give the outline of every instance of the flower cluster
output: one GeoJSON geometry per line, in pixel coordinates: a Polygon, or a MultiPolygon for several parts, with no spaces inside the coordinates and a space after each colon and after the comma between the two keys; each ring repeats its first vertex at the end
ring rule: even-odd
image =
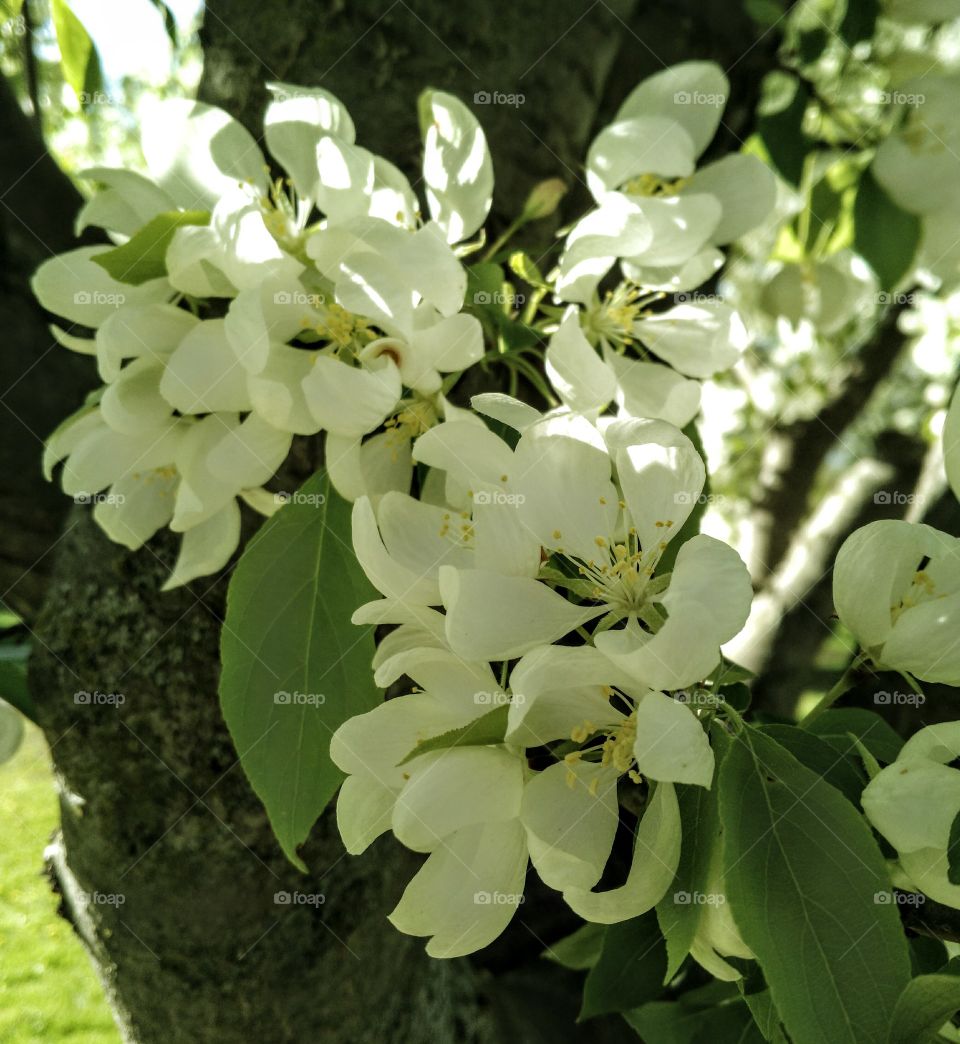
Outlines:
{"type": "MultiPolygon", "coordinates": [[[[416,690],[345,722],[334,735],[330,754],[347,776],[338,798],[338,823],[348,851],[361,852],[388,829],[406,846],[429,856],[390,917],[403,932],[429,937],[428,952],[447,957],[472,952],[499,936],[522,900],[528,863],[583,919],[608,924],[645,913],[667,893],[678,864],[682,834],[675,784],[711,787],[715,761],[707,730],[717,702],[693,706],[677,690],[719,687],[722,646],[741,630],[749,611],[753,588],[735,550],[695,530],[706,478],[703,459],[685,429],[699,411],[701,380],[734,365],[747,341],[736,312],[713,294],[687,294],[716,275],[726,246],[762,221],[774,205],[775,179],[757,158],[736,154],[696,168],[719,125],[730,85],[716,64],[690,61],[643,80],[589,147],[585,170],[595,205],[565,233],[554,268],[536,279],[537,295],[522,328],[539,336],[552,408],[545,411],[498,391],[474,395],[469,409],[449,403],[450,379],[483,357],[485,309],[465,300],[469,273],[460,259],[480,247],[493,189],[490,157],[479,123],[458,100],[430,90],[421,99],[427,220],[403,174],[356,144],[350,115],[328,92],[274,85],[263,137],[286,176],[272,182],[263,154],[248,132],[218,109],[182,101],[163,103],[143,126],[149,179],[127,171],[90,171],[100,188],[77,222],[106,229],[118,246],[75,250],[43,265],[33,285],[45,308],[87,332],[53,328],[63,346],[95,356],[104,387],[48,441],[47,470],[62,462],[64,491],[96,499],[95,518],[113,539],[137,548],[165,525],[185,536],[169,587],[221,568],[239,540],[239,499],[268,514],[278,499],[265,490],[296,436],[326,432],[326,468],[340,493],[353,502],[353,544],[359,563],[382,597],[356,611],[355,623],[390,625],[372,663],[379,686],[410,680],[416,690]],[[635,834],[625,853],[615,839],[624,823],[635,834]]],[[[697,938],[693,956],[729,978],[737,974],[721,957],[750,953],[720,914],[697,938]]],[[[555,208],[560,194],[554,181],[534,191],[515,228],[555,208]]]]}
{"type": "MultiPolygon", "coordinates": [[[[745,344],[741,322],[720,300],[652,310],[664,293],[698,286],[723,263],[719,248],[762,220],[774,202],[773,178],[759,161],[738,155],[694,171],[718,124],[729,86],[720,69],[692,61],[643,81],[589,149],[586,172],[597,206],[569,231],[550,284],[557,305],[545,355],[546,374],[560,405],[546,412],[499,392],[473,396],[472,409],[420,433],[411,450],[423,473],[418,496],[398,491],[355,501],[353,549],[380,598],[356,610],[355,623],[391,625],[374,658],[375,680],[384,688],[406,677],[415,689],[343,724],[334,736],[331,755],[347,776],[338,800],[338,821],[348,852],[360,853],[385,831],[427,858],[390,917],[403,932],[428,937],[427,952],[448,958],[483,948],[503,931],[522,901],[528,863],[584,920],[610,924],[647,912],[666,894],[679,864],[681,828],[675,785],[712,786],[715,761],[706,726],[714,711],[687,702],[677,690],[700,683],[708,693],[722,669],[721,646],[743,628],[753,595],[747,569],[732,547],[695,531],[694,513],[705,487],[705,462],[683,428],[699,411],[699,379],[732,365],[745,344]],[[618,260],[622,278],[609,292],[598,289],[618,260]],[[623,823],[634,833],[625,853],[614,842],[623,823]]],[[[750,956],[728,916],[697,938],[693,956],[728,979],[738,975],[721,955],[750,956]]]]}
{"type": "Polygon", "coordinates": [[[134,549],[165,525],[185,536],[169,587],[221,568],[239,543],[239,497],[266,514],[278,504],[262,487],[285,461],[293,436],[328,432],[328,469],[349,495],[410,486],[409,438],[445,415],[442,376],[475,364],[484,352],[480,322],[462,311],[468,277],[454,246],[480,229],[490,207],[493,175],[485,139],[476,119],[455,97],[430,91],[421,99],[425,120],[423,170],[430,220],[424,222],[407,179],[388,161],[356,145],[352,120],[343,105],[329,93],[274,84],[263,131],[267,146],[287,176],[272,181],[265,157],[249,132],[218,108],[179,99],[160,102],[144,122],[142,143],[150,178],[125,170],[94,169],[84,175],[101,186],[78,216],[77,232],[94,225],[108,232],[118,248],[84,247],[53,258],[38,269],[33,288],[46,310],[86,329],[88,337],[53,326],[56,339],[67,348],[94,356],[104,385],[48,442],[47,469],[64,459],[64,492],[96,501],[95,518],[111,538],[134,549]],[[381,434],[363,443],[362,437],[382,427],[381,434]]]}

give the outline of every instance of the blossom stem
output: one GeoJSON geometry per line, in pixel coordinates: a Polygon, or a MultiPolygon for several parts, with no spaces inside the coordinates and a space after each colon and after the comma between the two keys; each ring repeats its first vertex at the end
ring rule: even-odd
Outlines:
{"type": "Polygon", "coordinates": [[[865,652],[860,652],[849,665],[835,684],[805,716],[797,723],[802,726],[808,725],[818,718],[835,703],[837,699],[850,689],[855,673],[867,658],[865,652]]]}

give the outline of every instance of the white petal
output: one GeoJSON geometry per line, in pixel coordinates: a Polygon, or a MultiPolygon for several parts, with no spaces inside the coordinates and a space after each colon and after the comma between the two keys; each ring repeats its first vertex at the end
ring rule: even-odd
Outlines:
{"type": "Polygon", "coordinates": [[[328,135],[353,143],[355,139],[354,125],[345,106],[332,94],[320,88],[304,88],[283,83],[273,82],[266,85],[272,96],[264,117],[264,133],[268,149],[287,171],[301,199],[312,199],[315,193],[318,175],[317,148],[321,137],[328,135]]]}
{"type": "Polygon", "coordinates": [[[680,266],[657,267],[634,264],[625,259],[621,267],[625,277],[633,282],[650,290],[661,290],[672,293],[687,291],[700,286],[714,275],[723,265],[725,258],[723,253],[713,246],[706,246],[680,266]]]}
{"type": "Polygon", "coordinates": [[[161,589],[166,591],[182,585],[198,577],[215,573],[224,567],[238,545],[240,537],[240,510],[236,501],[232,500],[220,510],[183,534],[179,556],[172,573],[161,589]]]}
{"type": "Polygon", "coordinates": [[[163,212],[176,209],[176,205],[164,190],[142,175],[131,170],[96,167],[81,171],[77,177],[103,185],[82,207],[75,221],[75,235],[79,236],[83,230],[92,225],[127,236],[132,236],[155,216],[163,212]]]}
{"type": "Polygon", "coordinates": [[[103,267],[91,259],[95,255],[106,252],[103,245],[80,248],[54,256],[41,264],[31,280],[31,289],[43,308],[70,321],[94,328],[100,325],[119,308],[125,305],[146,304],[168,300],[171,294],[170,285],[165,279],[157,279],[135,286],[114,280],[103,267]]]}
{"type": "Polygon", "coordinates": [[[637,829],[631,867],[625,885],[604,892],[570,889],[564,891],[564,899],[576,913],[587,921],[603,924],[610,924],[638,916],[653,908],[666,892],[673,880],[679,860],[681,839],[681,825],[678,805],[672,783],[659,783],[637,829]]]}
{"type": "Polygon", "coordinates": [[[218,480],[229,484],[238,490],[260,486],[274,475],[288,454],[292,439],[289,433],[274,427],[252,412],[239,426],[232,427],[210,448],[207,463],[210,473],[218,480]]]}
{"type": "Polygon", "coordinates": [[[648,420],[626,420],[615,422],[607,428],[606,434],[616,463],[616,469],[632,521],[644,552],[666,544],[679,529],[693,510],[705,482],[705,466],[693,443],[678,429],[664,421],[648,420]]]}
{"type": "Polygon", "coordinates": [[[587,154],[586,173],[588,187],[599,202],[608,191],[619,189],[625,182],[640,175],[649,174],[668,179],[690,176],[694,172],[695,160],[694,143],[685,129],[674,120],[656,116],[639,115],[612,123],[604,128],[593,141],[587,154]]]}
{"type": "Polygon", "coordinates": [[[420,852],[432,851],[439,843],[459,829],[475,824],[510,821],[519,816],[523,785],[523,758],[493,746],[464,746],[424,754],[406,766],[409,777],[395,804],[392,820],[394,835],[406,846],[420,852]]]}
{"type": "Polygon", "coordinates": [[[134,550],[140,547],[172,519],[175,491],[180,477],[171,469],[157,469],[125,475],[113,483],[106,499],[98,500],[94,507],[94,518],[111,540],[134,550]]]}
{"type": "Polygon", "coordinates": [[[437,605],[441,601],[436,571],[425,575],[398,562],[391,556],[382,539],[371,504],[365,496],[355,501],[352,514],[353,545],[358,561],[373,585],[383,594],[402,603],[425,605],[437,605]]]}
{"type": "Polygon", "coordinates": [[[883,644],[892,628],[892,608],[899,604],[912,583],[914,575],[924,557],[933,557],[944,550],[943,535],[928,526],[897,520],[879,520],[862,527],[848,537],[838,552],[833,571],[833,593],[836,610],[841,620],[854,634],[865,648],[883,644]]]}
{"type": "Polygon", "coordinates": [[[329,356],[316,356],[311,372],[302,380],[302,387],[309,407],[317,423],[326,430],[349,436],[363,435],[379,426],[397,404],[402,390],[399,373],[395,365],[388,361],[374,369],[352,367],[329,356]]]}
{"type": "Polygon", "coordinates": [[[83,438],[77,442],[64,466],[61,480],[64,492],[72,496],[86,495],[91,496],[130,472],[143,472],[158,467],[169,466],[173,461],[183,434],[182,422],[172,421],[167,426],[137,435],[122,434],[114,431],[104,424],[97,430],[85,431],[83,438]]]}
{"type": "Polygon", "coordinates": [[[702,193],[681,196],[640,198],[635,201],[652,228],[652,238],[649,246],[641,251],[624,255],[627,261],[635,265],[659,267],[685,264],[695,257],[710,240],[719,224],[722,214],[721,204],[716,197],[702,193]]]}
{"type": "Polygon", "coordinates": [[[928,761],[903,761],[899,758],[873,778],[863,791],[861,802],[870,823],[900,852],[911,852],[926,848],[947,849],[952,822],[960,810],[960,772],[947,766],[928,761]]]}
{"type": "Polygon", "coordinates": [[[490,209],[493,189],[493,170],[486,139],[477,119],[459,99],[447,93],[429,90],[420,97],[421,118],[424,124],[423,178],[431,215],[443,230],[449,243],[459,242],[471,237],[482,225],[490,209]]]}
{"type": "Polygon", "coordinates": [[[124,368],[114,382],[106,386],[100,402],[101,414],[110,427],[117,432],[128,434],[136,434],[164,426],[172,415],[171,405],[160,395],[161,376],[164,372],[162,365],[148,358],[141,358],[134,361],[124,368]]]}
{"type": "Polygon", "coordinates": [[[694,304],[685,303],[635,323],[633,329],[644,345],[681,373],[691,377],[706,378],[731,367],[741,355],[748,342],[746,330],[738,312],[724,302],[703,302],[694,304]]]}
{"type": "Polygon", "coordinates": [[[776,200],[776,180],[771,170],[756,155],[730,154],[698,170],[683,189],[683,193],[705,193],[717,196],[722,206],[722,217],[711,237],[712,242],[719,245],[730,243],[762,223],[773,210],[776,200]]]}
{"type": "Polygon", "coordinates": [[[694,606],[708,614],[710,619],[710,639],[719,645],[728,641],[742,629],[749,614],[753,592],[749,573],[739,554],[730,546],[710,536],[699,534],[686,541],[678,553],[668,589],[661,599],[669,614],[680,616],[694,606]]]}
{"type": "Polygon", "coordinates": [[[199,297],[232,297],[238,290],[223,271],[224,255],[224,246],[216,230],[210,226],[184,225],[176,229],[169,243],[165,257],[169,281],[174,288],[184,293],[199,297]]]}
{"type": "MultiPolygon", "coordinates": [[[[948,595],[943,595],[908,609],[897,619],[884,645],[881,657],[885,664],[910,672],[926,680],[951,685],[960,685],[960,590],[948,595]]],[[[960,551],[956,560],[960,563],[960,551]]]]}
{"type": "Polygon", "coordinates": [[[613,398],[616,390],[616,381],[613,373],[588,342],[581,329],[578,310],[570,308],[557,331],[551,338],[545,356],[545,364],[547,375],[564,404],[574,411],[582,413],[601,412],[613,398]]]}
{"type": "Polygon", "coordinates": [[[202,322],[185,309],[166,304],[153,304],[144,306],[131,306],[117,309],[100,325],[95,338],[99,372],[102,379],[109,383],[118,377],[123,360],[128,358],[147,357],[164,364],[186,335],[202,322]]]}
{"type": "Polygon", "coordinates": [[[637,116],[664,116],[681,124],[693,140],[696,154],[702,153],[714,136],[729,94],[729,81],[718,64],[705,61],[688,61],[673,65],[644,79],[630,94],[618,110],[617,119],[631,118],[637,116]]]}
{"type": "Polygon", "coordinates": [[[523,432],[527,427],[541,419],[542,414],[533,407],[519,400],[499,392],[487,392],[473,396],[470,401],[474,410],[483,415],[499,421],[519,432],[523,432]]]}
{"type": "Polygon", "coordinates": [[[651,691],[642,697],[637,705],[636,734],[634,753],[638,771],[644,776],[658,781],[693,784],[709,788],[713,780],[714,757],[706,732],[689,706],[656,691],[651,691]]]}
{"type": "Polygon", "coordinates": [[[700,408],[701,390],[699,382],[684,378],[669,367],[649,362],[627,358],[609,350],[604,356],[615,374],[618,385],[616,400],[622,411],[630,417],[660,419],[682,428],[696,416],[700,408]]]}
{"type": "Polygon", "coordinates": [[[450,511],[424,503],[409,495],[397,492],[388,492],[381,499],[377,513],[381,535],[392,559],[415,574],[436,577],[442,563],[467,568],[472,562],[473,556],[463,532],[469,531],[469,524],[450,511]]]}
{"type": "Polygon", "coordinates": [[[509,446],[485,426],[457,420],[434,426],[415,442],[413,448],[414,460],[448,472],[470,489],[474,490],[490,485],[501,486],[513,470],[514,458],[509,446]]]}
{"type": "Polygon", "coordinates": [[[462,956],[487,946],[503,932],[521,901],[527,861],[525,833],[518,820],[501,823],[481,824],[458,831],[434,851],[411,881],[389,919],[397,929],[407,934],[432,937],[426,948],[430,956],[444,958],[462,956]]]}
{"type": "Polygon", "coordinates": [[[395,798],[395,791],[383,785],[376,779],[364,776],[350,776],[341,785],[336,804],[337,825],[346,851],[353,855],[359,855],[378,837],[389,829],[395,798]]]}
{"type": "Polygon", "coordinates": [[[594,763],[577,761],[568,765],[562,762],[552,765],[533,777],[524,787],[521,818],[526,829],[531,860],[544,883],[555,889],[590,889],[600,880],[612,847],[619,819],[617,796],[617,772],[594,763]]]}
{"type": "Polygon", "coordinates": [[[332,136],[324,136],[319,141],[316,154],[319,177],[316,192],[317,206],[332,221],[343,221],[366,214],[369,206],[369,200],[374,184],[374,156],[367,150],[332,136]]]}
{"type": "Polygon", "coordinates": [[[459,570],[444,566],[440,571],[440,589],[447,612],[446,633],[451,649],[468,659],[485,661],[509,659],[528,651],[537,645],[554,641],[604,612],[604,607],[583,607],[574,605],[539,581],[525,577],[512,577],[476,570],[459,570]]]}
{"type": "Polygon", "coordinates": [[[234,189],[239,182],[248,182],[263,194],[267,188],[267,168],[264,158],[254,139],[244,127],[221,109],[182,98],[169,98],[154,102],[145,107],[141,124],[141,143],[151,177],[183,208],[211,210],[219,198],[234,189]]]}
{"type": "Polygon", "coordinates": [[[608,455],[577,439],[550,435],[537,437],[535,429],[531,429],[520,439],[515,456],[518,475],[515,484],[522,497],[519,507],[521,518],[543,546],[572,555],[586,563],[608,553],[605,549],[617,522],[619,496],[610,478],[611,464],[608,455]]]}
{"type": "Polygon", "coordinates": [[[953,394],[951,403],[947,413],[942,432],[944,462],[947,478],[954,495],[960,500],[960,384],[953,394]]]}
{"type": "Polygon", "coordinates": [[[313,371],[315,353],[283,344],[273,344],[270,350],[266,366],[256,374],[249,374],[246,379],[252,408],[265,420],[274,427],[294,434],[309,435],[315,434],[320,428],[308,406],[302,385],[305,377],[313,371]]]}
{"type": "Polygon", "coordinates": [[[205,320],[196,326],[184,337],[166,365],[159,388],[166,401],[182,413],[188,414],[248,410],[251,406],[246,373],[237,361],[226,336],[224,319],[205,320]]]}
{"type": "Polygon", "coordinates": [[[364,495],[369,497],[375,508],[383,494],[390,491],[409,492],[412,478],[411,440],[391,429],[363,441],[358,437],[327,433],[325,445],[325,457],[328,473],[335,488],[346,500],[353,501],[364,495]]]}

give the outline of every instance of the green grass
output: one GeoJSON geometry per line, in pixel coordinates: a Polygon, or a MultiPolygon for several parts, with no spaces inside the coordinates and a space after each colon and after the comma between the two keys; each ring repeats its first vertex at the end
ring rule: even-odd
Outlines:
{"type": "Polygon", "coordinates": [[[88,957],[69,925],[56,914],[57,902],[43,874],[42,852],[58,822],[58,809],[48,751],[39,729],[29,726],[22,746],[12,760],[0,766],[0,1040],[5,1044],[119,1044],[119,1035],[88,957]]]}

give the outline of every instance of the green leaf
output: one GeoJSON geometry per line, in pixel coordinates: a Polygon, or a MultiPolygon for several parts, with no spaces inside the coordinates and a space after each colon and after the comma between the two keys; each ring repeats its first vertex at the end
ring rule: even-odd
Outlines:
{"type": "Polygon", "coordinates": [[[101,266],[116,280],[133,285],[140,285],[146,281],[166,275],[166,251],[177,228],[189,225],[209,225],[210,213],[203,211],[168,211],[155,216],[124,244],[102,253],[92,255],[91,259],[101,266]]]}
{"type": "Polygon", "coordinates": [[[610,925],[605,933],[600,957],[588,974],[584,984],[583,1001],[578,1021],[607,1013],[622,1012],[640,1005],[658,996],[664,989],[663,983],[666,966],[666,952],[656,915],[651,911],[641,916],[610,925]]]}
{"type": "MultiPolygon", "coordinates": [[[[717,786],[715,782],[711,788],[682,784],[675,785],[682,826],[681,855],[672,886],[655,907],[661,930],[666,940],[668,960],[665,978],[668,982],[675,976],[687,955],[706,909],[702,902],[680,900],[680,896],[692,897],[707,894],[711,887],[711,878],[719,875],[720,827],[717,786]]],[[[718,767],[729,749],[729,735],[723,727],[717,724],[709,731],[718,767]]]]}
{"type": "Polygon", "coordinates": [[[948,879],[951,884],[956,885],[960,884],[960,811],[951,824],[947,850],[948,868],[948,879]]]}
{"type": "Polygon", "coordinates": [[[730,908],[744,941],[755,952],[788,1035],[798,1044],[863,1044],[884,1038],[897,998],[909,978],[909,955],[895,905],[876,902],[877,893],[891,890],[884,860],[863,818],[837,791],[768,736],[749,727],[737,735],[720,768],[720,812],[724,835],[725,884],[730,908]]]}
{"type": "Polygon", "coordinates": [[[550,286],[546,281],[536,263],[528,254],[522,251],[517,251],[510,255],[508,263],[511,270],[518,276],[529,284],[540,289],[551,290],[550,286]]]}
{"type": "Polygon", "coordinates": [[[918,217],[903,210],[891,199],[868,169],[862,176],[854,204],[855,233],[854,248],[872,267],[885,291],[892,290],[912,267],[920,239],[921,223],[918,217]]]}
{"type": "Polygon", "coordinates": [[[759,1032],[768,1044],[787,1044],[787,1039],[783,1031],[781,1020],[775,1006],[769,988],[751,993],[743,992],[743,998],[749,1009],[759,1032]]]}
{"type": "Polygon", "coordinates": [[[13,706],[32,721],[37,722],[36,708],[28,687],[27,663],[31,650],[30,644],[5,642],[0,645],[0,697],[13,706]]]}
{"type": "Polygon", "coordinates": [[[91,60],[97,60],[91,39],[84,26],[72,11],[65,0],[52,0],[51,11],[53,24],[61,57],[61,67],[64,79],[74,91],[78,99],[82,99],[85,89],[88,65],[91,60]]]}
{"type": "Polygon", "coordinates": [[[678,895],[692,896],[707,893],[711,861],[715,857],[719,844],[719,812],[715,787],[709,789],[693,785],[676,785],[682,828],[681,854],[676,875],[670,889],[655,907],[660,926],[666,940],[668,963],[665,975],[668,981],[675,975],[688,954],[705,908],[701,903],[678,901],[678,895]]]}
{"type": "Polygon", "coordinates": [[[757,133],[772,164],[787,181],[798,187],[802,176],[805,158],[811,147],[810,141],[802,132],[803,119],[809,99],[809,91],[799,78],[786,72],[774,71],[765,77],[761,87],[761,100],[758,106],[757,133]]]}
{"type": "Polygon", "coordinates": [[[802,723],[800,727],[816,735],[841,750],[849,750],[849,734],[854,734],[881,763],[889,764],[895,760],[904,742],[892,727],[878,714],[865,708],[851,707],[847,708],[830,708],[811,721],[802,723]]]}
{"type": "Polygon", "coordinates": [[[544,957],[571,970],[587,970],[593,967],[599,958],[602,949],[606,926],[592,923],[586,923],[571,934],[549,946],[544,952],[544,957]]]}
{"type": "Polygon", "coordinates": [[[845,13],[839,28],[839,36],[849,45],[853,45],[863,40],[871,39],[874,33],[877,19],[880,12],[880,6],[878,0],[847,0],[845,13]]]}
{"type": "Polygon", "coordinates": [[[760,725],[758,730],[773,738],[802,763],[839,791],[859,810],[861,794],[868,781],[858,762],[852,755],[856,749],[853,741],[848,738],[845,753],[838,755],[837,749],[811,733],[795,726],[780,724],[760,725]]]}
{"type": "Polygon", "coordinates": [[[756,1026],[750,1011],[742,999],[710,1008],[691,1008],[679,1002],[654,1001],[626,1013],[624,1017],[646,1044],[716,1044],[763,1044],[763,1038],[756,1026]]]}
{"type": "Polygon", "coordinates": [[[933,1039],[942,1025],[953,1017],[960,1008],[960,977],[943,973],[919,976],[908,983],[898,1000],[894,1011],[888,1040],[890,1044],[920,1044],[933,1039]]]}
{"type": "Polygon", "coordinates": [[[249,543],[233,574],[228,591],[226,616],[221,637],[220,705],[247,777],[265,806],[278,841],[291,862],[305,870],[297,851],[344,777],[329,758],[330,736],[345,719],[375,707],[382,697],[372,680],[373,630],[352,626],[351,612],[373,594],[351,548],[351,507],[332,490],[328,477],[321,470],[305,483],[300,494],[268,520],[249,543]]]}
{"type": "Polygon", "coordinates": [[[465,725],[419,742],[398,764],[402,765],[427,752],[462,746],[484,746],[503,742],[508,722],[509,704],[505,702],[465,725]]]}

